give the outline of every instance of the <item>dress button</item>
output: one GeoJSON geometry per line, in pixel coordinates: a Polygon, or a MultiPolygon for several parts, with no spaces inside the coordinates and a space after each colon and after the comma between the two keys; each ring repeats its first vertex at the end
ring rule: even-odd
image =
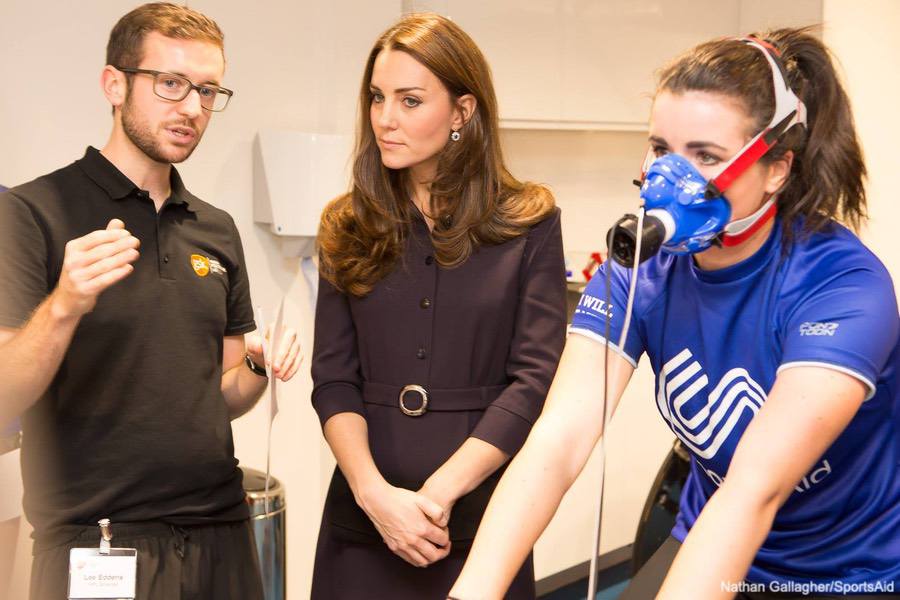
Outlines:
{"type": "Polygon", "coordinates": [[[424,348],[419,348],[416,353],[416,357],[419,359],[425,359],[427,354],[424,348]]]}
{"type": "Polygon", "coordinates": [[[167,254],[166,256],[163,257],[164,264],[169,262],[169,258],[167,254]]]}
{"type": "Polygon", "coordinates": [[[429,255],[425,259],[425,264],[429,266],[433,264],[434,260],[434,257],[429,255]]]}
{"type": "Polygon", "coordinates": [[[430,307],[431,303],[430,299],[426,298],[423,298],[420,302],[420,306],[422,309],[426,309],[430,307]]]}

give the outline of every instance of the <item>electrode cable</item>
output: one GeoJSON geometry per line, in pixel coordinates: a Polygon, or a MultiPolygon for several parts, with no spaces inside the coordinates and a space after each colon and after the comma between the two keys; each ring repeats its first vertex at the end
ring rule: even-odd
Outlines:
{"type": "MultiPolygon", "coordinates": [[[[607,235],[607,256],[605,273],[606,295],[605,311],[606,315],[604,333],[605,346],[604,351],[604,373],[602,407],[602,415],[603,427],[600,439],[601,469],[599,492],[597,502],[594,534],[591,557],[587,599],[594,600],[596,594],[597,576],[597,567],[600,545],[600,536],[602,520],[602,513],[606,468],[606,447],[605,443],[611,412],[607,410],[609,369],[609,355],[611,316],[612,311],[611,300],[611,274],[615,260],[609,260],[614,244],[615,232],[618,226],[631,215],[626,215],[618,220],[607,235]]],[[[638,267],[640,263],[644,213],[644,207],[640,206],[638,214],[633,268],[630,281],[623,326],[618,345],[619,353],[625,353],[625,344],[631,319],[637,279],[638,267]]]]}

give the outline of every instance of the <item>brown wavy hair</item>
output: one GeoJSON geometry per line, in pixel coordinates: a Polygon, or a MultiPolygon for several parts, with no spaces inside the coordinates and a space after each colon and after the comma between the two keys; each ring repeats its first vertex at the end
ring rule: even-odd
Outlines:
{"type": "Polygon", "coordinates": [[[376,283],[392,271],[401,256],[415,209],[408,195],[409,177],[407,171],[384,167],[370,121],[370,84],[376,57],[386,49],[405,52],[429,69],[445,86],[453,103],[466,93],[474,96],[477,108],[460,130],[460,140],[448,143],[440,153],[435,178],[430,183],[431,203],[428,213],[435,221],[432,237],[435,258],[441,266],[451,268],[462,264],[481,245],[498,244],[519,236],[554,209],[553,195],[543,186],[518,181],[506,170],[500,148],[497,103],[488,64],[471,38],[457,24],[437,14],[425,13],[406,16],[380,36],[368,56],[359,96],[359,112],[351,192],[332,201],[323,212],[318,235],[320,273],[341,291],[359,297],[367,295],[376,283]]]}
{"type": "MultiPolygon", "coordinates": [[[[795,219],[803,218],[803,234],[823,230],[834,218],[857,230],[866,217],[865,164],[856,133],[849,100],[836,71],[828,49],[814,34],[816,27],[784,28],[751,35],[770,44],[778,51],[787,75],[787,83],[807,107],[807,128],[794,126],[761,160],[768,163],[783,158],[787,150],[794,153],[790,176],[777,198],[778,213],[784,224],[783,233],[790,241],[795,219]]],[[[763,54],[756,48],[735,39],[720,39],[701,44],[677,59],[660,72],[658,91],[667,90],[675,93],[690,90],[722,93],[741,102],[754,123],[753,136],[768,124],[776,109],[770,68],[763,54]]]]}

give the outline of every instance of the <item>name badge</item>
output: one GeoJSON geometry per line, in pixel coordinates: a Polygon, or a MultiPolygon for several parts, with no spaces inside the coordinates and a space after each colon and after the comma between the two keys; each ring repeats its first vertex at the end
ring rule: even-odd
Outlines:
{"type": "Polygon", "coordinates": [[[98,548],[75,548],[70,550],[68,599],[88,600],[111,599],[134,600],[136,593],[137,550],[132,548],[111,548],[105,553],[98,548]]]}

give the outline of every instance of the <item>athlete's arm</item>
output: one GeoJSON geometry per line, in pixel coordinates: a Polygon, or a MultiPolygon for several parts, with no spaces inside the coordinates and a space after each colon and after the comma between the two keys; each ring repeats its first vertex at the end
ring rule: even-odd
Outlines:
{"type": "Polygon", "coordinates": [[[865,398],[866,387],[860,380],[835,370],[822,367],[794,367],[780,372],[765,403],[746,430],[738,445],[724,481],[705,506],[682,546],[657,598],[666,599],[731,599],[735,593],[728,591],[728,584],[737,584],[744,579],[757,552],[768,535],[777,511],[788,498],[800,480],[815,464],[850,422],[865,398]]]}
{"type": "MultiPolygon", "coordinates": [[[[38,307],[26,323],[19,329],[3,328],[0,332],[0,345],[4,357],[0,364],[0,427],[4,427],[38,400],[55,376],[82,316],[92,310],[100,294],[132,272],[132,264],[138,257],[138,240],[125,230],[122,220],[112,219],[105,230],[95,231],[67,243],[60,277],[55,289],[38,307]]],[[[14,281],[2,285],[15,285],[14,281]]]]}
{"type": "MultiPolygon", "coordinates": [[[[563,496],[582,470],[603,430],[603,406],[602,402],[604,346],[599,342],[578,334],[571,334],[568,339],[544,408],[522,449],[511,463],[492,497],[463,570],[451,592],[452,597],[466,600],[502,598],[534,544],[553,516],[563,496]]],[[[634,369],[628,362],[615,352],[609,351],[609,410],[614,411],[634,369]]]]}
{"type": "Polygon", "coordinates": [[[438,503],[444,510],[442,518],[437,524],[441,526],[447,526],[453,506],[458,499],[472,491],[509,459],[509,455],[493,445],[478,438],[469,437],[445,463],[429,477],[419,492],[438,503]]]}

